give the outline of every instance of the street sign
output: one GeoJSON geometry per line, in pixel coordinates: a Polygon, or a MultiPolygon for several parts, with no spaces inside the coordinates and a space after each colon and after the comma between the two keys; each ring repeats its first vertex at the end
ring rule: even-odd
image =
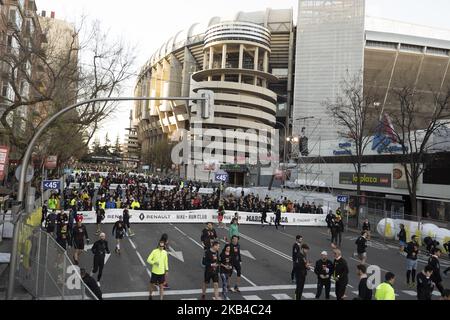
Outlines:
{"type": "Polygon", "coordinates": [[[44,190],[60,190],[60,186],[61,182],[58,180],[44,180],[43,182],[43,186],[44,190]]]}
{"type": "Polygon", "coordinates": [[[229,177],[228,173],[216,173],[215,176],[215,181],[224,182],[228,182],[229,177]]]}
{"type": "MultiPolygon", "coordinates": [[[[26,180],[25,178],[26,183],[28,183],[32,180],[34,173],[34,168],[30,165],[29,165],[26,171],[26,180]]],[[[22,165],[19,165],[16,170],[15,172],[15,176],[17,180],[20,180],[20,173],[22,169],[22,165]]]]}
{"type": "Polygon", "coordinates": [[[342,203],[347,203],[348,201],[348,196],[344,195],[341,195],[337,196],[337,202],[342,203]]]}

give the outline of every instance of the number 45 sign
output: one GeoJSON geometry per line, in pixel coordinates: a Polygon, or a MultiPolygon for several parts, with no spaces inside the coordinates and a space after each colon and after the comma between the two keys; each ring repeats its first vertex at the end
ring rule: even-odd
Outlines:
{"type": "Polygon", "coordinates": [[[44,190],[59,190],[60,188],[60,183],[62,183],[58,180],[46,180],[44,181],[43,182],[43,186],[44,190]]]}
{"type": "Polygon", "coordinates": [[[228,181],[229,177],[228,173],[218,173],[216,174],[215,175],[215,181],[226,182],[228,181]]]}

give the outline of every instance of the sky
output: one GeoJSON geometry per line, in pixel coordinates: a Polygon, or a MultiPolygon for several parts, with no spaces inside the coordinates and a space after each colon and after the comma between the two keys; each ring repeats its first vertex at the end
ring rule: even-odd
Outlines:
{"type": "MultiPolygon", "coordinates": [[[[103,30],[108,30],[112,39],[121,38],[136,48],[136,64],[133,72],[137,74],[143,65],[158,48],[179,31],[187,28],[197,22],[206,22],[214,16],[229,17],[240,11],[259,11],[268,8],[276,9],[285,8],[294,8],[295,19],[299,0],[151,0],[36,0],[39,13],[43,10],[56,12],[56,18],[76,23],[83,15],[93,20],[100,20],[103,30]]],[[[366,11],[367,15],[441,28],[450,29],[450,20],[447,13],[450,12],[450,0],[366,0],[366,11]]],[[[113,142],[118,134],[122,143],[126,132],[125,128],[129,127],[129,112],[133,104],[125,102],[119,106],[113,116],[102,124],[102,128],[97,135],[103,143],[106,132],[113,142]]],[[[136,78],[124,84],[123,96],[133,96],[136,78]]]]}

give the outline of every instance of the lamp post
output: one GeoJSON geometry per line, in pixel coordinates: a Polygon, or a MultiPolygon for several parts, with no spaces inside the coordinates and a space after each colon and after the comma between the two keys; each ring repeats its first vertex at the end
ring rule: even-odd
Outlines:
{"type": "MultiPolygon", "coordinates": [[[[98,102],[127,101],[177,101],[184,100],[187,104],[192,100],[210,102],[210,96],[206,95],[203,97],[197,97],[193,98],[185,97],[119,97],[97,98],[84,101],[71,105],[62,109],[45,121],[39,128],[30,141],[22,160],[22,169],[20,172],[19,186],[18,190],[17,201],[22,208],[25,192],[26,173],[33,149],[38,139],[51,124],[60,117],[72,110],[85,105],[89,106],[98,102]]],[[[8,288],[6,297],[7,301],[13,298],[15,282],[15,276],[17,257],[19,234],[19,222],[24,210],[20,210],[15,222],[13,233],[13,242],[10,261],[10,266],[8,288]]]]}
{"type": "Polygon", "coordinates": [[[288,135],[288,131],[286,126],[282,122],[278,122],[278,120],[276,123],[281,125],[284,129],[285,130],[284,141],[283,159],[284,166],[283,181],[283,186],[284,186],[286,179],[286,160],[287,162],[286,154],[286,150],[288,135]]]}

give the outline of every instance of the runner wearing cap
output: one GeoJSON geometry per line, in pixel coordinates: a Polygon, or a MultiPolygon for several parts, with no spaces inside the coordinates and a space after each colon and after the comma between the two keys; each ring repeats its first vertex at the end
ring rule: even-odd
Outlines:
{"type": "Polygon", "coordinates": [[[73,246],[75,250],[73,258],[74,259],[74,263],[75,265],[79,265],[79,257],[83,251],[84,249],[84,240],[86,237],[86,242],[89,243],[89,239],[86,227],[85,226],[82,222],[83,221],[83,217],[81,216],[77,216],[76,220],[76,224],[74,228],[72,233],[73,239],[73,246]]]}
{"type": "Polygon", "coordinates": [[[316,299],[319,299],[321,295],[323,287],[325,287],[325,297],[328,301],[330,299],[331,279],[333,272],[333,262],[328,259],[328,255],[326,251],[321,252],[321,259],[317,260],[315,266],[314,272],[315,272],[318,278],[317,286],[316,299]]]}
{"type": "Polygon", "coordinates": [[[105,257],[106,254],[110,254],[110,251],[108,247],[108,242],[106,241],[106,237],[105,233],[100,233],[99,237],[100,239],[95,242],[91,250],[94,255],[93,267],[92,274],[96,274],[98,270],[97,283],[100,288],[100,282],[104,265],[105,257]]]}

